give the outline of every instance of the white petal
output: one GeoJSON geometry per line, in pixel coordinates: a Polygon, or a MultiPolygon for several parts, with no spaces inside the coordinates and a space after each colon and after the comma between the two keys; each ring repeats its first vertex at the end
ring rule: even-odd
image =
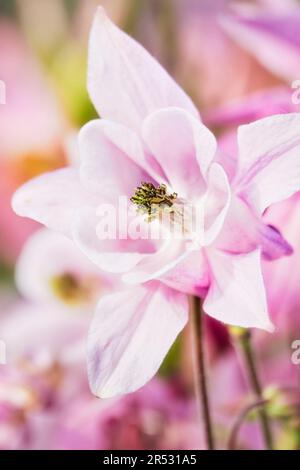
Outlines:
{"type": "Polygon", "coordinates": [[[264,329],[271,332],[274,328],[269,318],[266,300],[265,289],[261,269],[260,251],[258,250],[246,254],[238,255],[231,255],[215,250],[210,250],[208,256],[209,263],[212,271],[211,284],[204,303],[204,311],[211,316],[227,324],[243,327],[254,327],[264,329]]]}
{"type": "Polygon", "coordinates": [[[107,398],[134,391],[141,387],[152,378],[159,368],[170,347],[187,322],[188,314],[188,306],[186,296],[158,283],[148,284],[143,287],[128,290],[104,297],[100,302],[90,329],[88,341],[88,371],[90,383],[93,393],[102,398],[107,398]]]}
{"type": "Polygon", "coordinates": [[[288,114],[271,116],[248,125],[240,126],[238,133],[239,155],[239,165],[238,174],[235,183],[237,189],[245,199],[262,213],[266,208],[272,204],[288,198],[300,189],[300,112],[288,114]]]}
{"type": "Polygon", "coordinates": [[[89,91],[93,102],[100,116],[126,125],[132,129],[139,130],[143,119],[150,113],[160,108],[171,106],[177,106],[185,109],[198,117],[198,112],[188,97],[167,73],[145,49],[111,22],[101,7],[97,11],[93,25],[90,39],[88,85],[89,91]]]}
{"type": "Polygon", "coordinates": [[[15,212],[21,216],[30,218],[45,225],[49,228],[62,232],[69,235],[73,215],[80,206],[95,202],[90,196],[82,187],[80,183],[78,171],[70,168],[64,168],[50,173],[45,173],[38,177],[33,179],[19,188],[14,195],[12,202],[12,206],[15,212]]]}

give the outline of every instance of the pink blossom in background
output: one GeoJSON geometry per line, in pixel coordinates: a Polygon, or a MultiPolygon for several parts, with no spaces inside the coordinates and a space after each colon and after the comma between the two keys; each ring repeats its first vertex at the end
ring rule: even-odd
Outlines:
{"type": "Polygon", "coordinates": [[[229,126],[229,129],[235,129],[237,125],[245,124],[258,119],[276,114],[283,114],[293,112],[300,112],[300,104],[293,104],[293,96],[294,90],[286,86],[279,86],[256,92],[241,98],[237,98],[229,103],[209,110],[203,114],[203,119],[207,125],[219,127],[223,133],[229,126]]]}
{"type": "MultiPolygon", "coordinates": [[[[63,367],[77,368],[77,375],[79,383],[85,372],[84,368],[79,365],[84,366],[85,354],[85,336],[89,322],[89,315],[74,315],[62,308],[40,303],[31,303],[24,300],[16,300],[1,314],[1,337],[7,346],[7,363],[13,367],[24,367],[24,370],[32,371],[33,375],[39,376],[39,370],[43,376],[43,371],[51,370],[55,364],[59,364],[63,367]]],[[[5,375],[6,368],[4,366],[2,370],[5,375]]]]}
{"type": "Polygon", "coordinates": [[[0,251],[0,256],[1,260],[12,264],[15,260],[24,242],[36,228],[37,224],[30,220],[20,221],[11,208],[10,202],[13,194],[17,186],[14,175],[12,175],[9,166],[0,161],[0,208],[1,212],[0,225],[0,240],[1,244],[0,251]]]}
{"type": "MultiPolygon", "coordinates": [[[[210,315],[226,323],[247,327],[259,327],[270,331],[274,328],[269,320],[260,263],[261,255],[269,260],[292,254],[292,249],[276,229],[263,223],[261,216],[269,206],[294,194],[300,187],[299,151],[300,143],[298,136],[300,114],[294,113],[269,117],[238,128],[239,157],[235,174],[226,176],[213,134],[201,123],[193,103],[158,64],[137,44],[112,24],[99,8],[91,32],[88,81],[90,94],[102,120],[89,122],[81,131],[79,140],[81,160],[80,169],[68,168],[43,175],[22,187],[14,196],[13,205],[18,214],[32,218],[71,237],[78,247],[101,269],[121,274],[124,281],[137,286],[105,297],[99,302],[89,335],[88,352],[89,376],[93,392],[103,398],[135,390],[145,384],[157,371],[170,346],[187,322],[187,308],[186,293],[205,294],[204,310],[210,315]],[[203,214],[201,233],[191,234],[179,241],[170,237],[165,240],[115,240],[103,241],[97,235],[97,208],[101,202],[116,203],[118,196],[131,196],[142,181],[166,185],[170,194],[176,192],[184,203],[193,203],[203,214]]],[[[141,216],[141,224],[148,225],[141,216]]]]}
{"type": "Polygon", "coordinates": [[[284,82],[290,83],[298,78],[300,73],[299,56],[299,43],[300,7],[297,2],[250,2],[218,0],[204,0],[200,2],[193,0],[184,1],[178,0],[178,29],[180,36],[178,43],[179,67],[179,74],[181,78],[193,92],[202,108],[208,109],[212,106],[217,106],[256,91],[266,89],[284,82]]]}
{"type": "Polygon", "coordinates": [[[158,379],[152,381],[142,390],[118,400],[95,401],[91,396],[83,397],[65,409],[65,413],[61,416],[61,420],[56,437],[55,447],[62,449],[172,449],[188,449],[199,448],[200,433],[196,421],[195,404],[173,383],[168,384],[158,379]]]}
{"type": "Polygon", "coordinates": [[[255,9],[253,11],[245,9],[245,13],[243,16],[243,6],[241,6],[241,16],[237,8],[237,14],[228,17],[222,21],[222,25],[228,35],[240,44],[244,49],[248,51],[266,68],[270,70],[270,72],[286,81],[292,81],[298,78],[300,70],[299,59],[298,61],[300,46],[299,30],[300,20],[300,6],[296,4],[285,11],[280,11],[270,8],[265,10],[255,9]]]}
{"type": "Polygon", "coordinates": [[[81,315],[73,316],[64,310],[48,306],[44,304],[32,304],[25,301],[14,301],[1,315],[1,339],[7,344],[7,365],[0,368],[0,408],[3,412],[0,416],[0,449],[41,449],[48,448],[61,410],[77,395],[83,393],[88,393],[87,382],[85,370],[85,335],[89,320],[88,316],[81,315]]]}
{"type": "Polygon", "coordinates": [[[22,374],[19,374],[11,368],[9,372],[5,375],[1,373],[0,396],[0,450],[11,450],[19,448],[24,448],[25,442],[28,441],[28,429],[26,423],[26,414],[32,407],[35,400],[35,396],[27,386],[26,380],[22,374]]]}
{"type": "Polygon", "coordinates": [[[1,59],[1,79],[6,85],[6,103],[0,106],[0,202],[1,217],[0,222],[0,239],[1,243],[0,256],[7,262],[12,263],[16,258],[25,239],[36,228],[36,224],[18,219],[12,211],[9,202],[14,191],[21,182],[43,171],[56,168],[62,164],[63,159],[61,145],[61,140],[66,128],[66,122],[62,116],[62,112],[53,94],[47,81],[35,59],[25,44],[24,38],[14,25],[2,20],[0,24],[1,59]]]}
{"type": "Polygon", "coordinates": [[[116,289],[117,285],[112,276],[100,272],[98,268],[86,258],[76,246],[65,236],[43,228],[39,230],[29,238],[25,244],[17,261],[15,278],[19,292],[28,300],[33,302],[63,307],[70,312],[82,311],[87,313],[91,311],[99,297],[111,291],[113,286],[116,289]]]}
{"type": "Polygon", "coordinates": [[[60,108],[38,63],[26,45],[24,38],[14,25],[2,21],[0,25],[1,53],[1,79],[6,83],[6,105],[0,107],[0,118],[1,156],[8,159],[17,158],[32,152],[33,153],[45,154],[45,149],[50,149],[60,144],[60,139],[67,123],[63,120],[60,108]],[[12,127],[18,138],[12,139],[12,127]],[[24,116],[28,117],[24,123],[24,116]]]}

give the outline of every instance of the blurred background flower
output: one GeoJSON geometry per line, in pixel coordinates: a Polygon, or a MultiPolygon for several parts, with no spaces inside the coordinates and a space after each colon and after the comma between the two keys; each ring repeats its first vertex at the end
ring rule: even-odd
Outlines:
{"type": "MultiPolygon", "coordinates": [[[[237,147],[234,132],[237,126],[269,115],[300,111],[300,105],[293,101],[292,83],[300,79],[300,2],[296,0],[201,0],[32,0],[26,3],[19,0],[2,0],[0,6],[0,79],[6,84],[6,104],[0,104],[0,339],[6,343],[6,365],[0,364],[0,449],[194,449],[200,446],[202,437],[193,396],[189,331],[176,341],[157,377],[142,390],[120,399],[100,400],[91,395],[86,375],[85,354],[85,337],[96,300],[102,295],[120,288],[113,277],[104,277],[61,235],[51,233],[28,220],[14,216],[9,201],[16,188],[31,177],[72,163],[78,165],[76,133],[82,125],[97,115],[86,92],[87,44],[91,22],[97,5],[102,4],[112,19],[147,48],[171,73],[197,104],[204,122],[218,135],[220,145],[227,158],[226,169],[229,175],[236,163],[237,147]]],[[[272,319],[277,329],[275,335],[254,331],[254,338],[267,405],[274,429],[276,449],[300,449],[300,365],[292,362],[292,342],[300,337],[300,263],[300,195],[296,196],[275,206],[264,214],[265,221],[278,229],[294,249],[294,254],[275,263],[264,262],[264,274],[272,319]]],[[[240,359],[224,326],[207,317],[206,322],[209,371],[214,417],[217,424],[218,448],[261,448],[263,444],[255,419],[257,411],[241,368],[240,359]]]]}

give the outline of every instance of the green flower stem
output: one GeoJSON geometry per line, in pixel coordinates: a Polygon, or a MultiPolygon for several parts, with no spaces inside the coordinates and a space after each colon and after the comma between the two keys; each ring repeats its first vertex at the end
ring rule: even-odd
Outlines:
{"type": "MultiPolygon", "coordinates": [[[[230,329],[232,334],[236,339],[243,356],[245,366],[247,373],[249,383],[258,401],[263,401],[264,399],[261,384],[259,378],[255,359],[251,341],[251,331],[246,329],[234,327],[230,329]]],[[[265,407],[261,407],[258,411],[258,415],[265,444],[266,449],[271,450],[273,449],[273,442],[271,426],[265,407]]]]}
{"type": "Polygon", "coordinates": [[[214,450],[215,448],[212,424],[210,412],[205,366],[203,342],[203,316],[202,303],[199,298],[195,296],[191,298],[191,316],[193,339],[193,352],[194,372],[196,396],[197,401],[204,425],[204,431],[207,449],[210,450],[214,450]]]}
{"type": "Polygon", "coordinates": [[[264,406],[268,403],[268,400],[259,400],[252,403],[250,404],[242,410],[240,414],[237,417],[230,432],[228,442],[228,450],[235,450],[236,448],[236,444],[239,432],[243,424],[248,416],[252,411],[264,406]]]}

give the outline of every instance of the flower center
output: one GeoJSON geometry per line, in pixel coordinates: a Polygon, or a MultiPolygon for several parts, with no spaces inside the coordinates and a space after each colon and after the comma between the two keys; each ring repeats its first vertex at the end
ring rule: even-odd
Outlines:
{"type": "Polygon", "coordinates": [[[76,304],[86,300],[89,296],[89,292],[88,288],[81,283],[72,273],[64,273],[51,279],[51,286],[54,293],[59,299],[68,304],[76,304]]]}
{"type": "Polygon", "coordinates": [[[134,195],[129,199],[138,207],[138,211],[143,214],[147,214],[147,218],[149,222],[159,216],[160,213],[166,211],[171,212],[174,202],[177,198],[177,193],[167,194],[167,188],[165,184],[161,184],[156,188],[152,183],[142,182],[140,186],[136,188],[134,195]]]}

